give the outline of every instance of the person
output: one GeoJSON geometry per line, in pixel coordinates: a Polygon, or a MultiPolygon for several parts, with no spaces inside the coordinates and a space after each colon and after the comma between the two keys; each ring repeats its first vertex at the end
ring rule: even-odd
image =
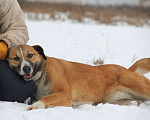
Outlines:
{"type": "Polygon", "coordinates": [[[6,58],[8,50],[15,46],[22,44],[26,44],[29,39],[28,34],[28,30],[26,25],[25,22],[22,9],[21,9],[17,0],[0,0],[0,100],[5,101],[9,101],[14,102],[12,101],[22,102],[22,103],[26,101],[27,99],[32,97],[35,93],[36,94],[37,87],[33,81],[28,81],[30,82],[25,81],[22,76],[20,76],[10,68],[8,63],[6,60],[6,58]]]}

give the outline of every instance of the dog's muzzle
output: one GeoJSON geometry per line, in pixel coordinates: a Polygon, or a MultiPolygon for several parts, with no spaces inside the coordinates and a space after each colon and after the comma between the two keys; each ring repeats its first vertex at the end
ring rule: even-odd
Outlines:
{"type": "Polygon", "coordinates": [[[24,66],[23,69],[24,73],[29,74],[31,71],[31,67],[29,66],[24,66]]]}
{"type": "Polygon", "coordinates": [[[23,69],[24,75],[22,76],[26,79],[31,79],[32,75],[32,68],[29,66],[24,66],[23,69]]]}

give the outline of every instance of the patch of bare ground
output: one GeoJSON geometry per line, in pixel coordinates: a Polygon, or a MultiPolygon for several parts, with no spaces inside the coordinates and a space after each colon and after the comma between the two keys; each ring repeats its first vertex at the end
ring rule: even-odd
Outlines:
{"type": "MultiPolygon", "coordinates": [[[[55,20],[60,19],[60,15],[59,17],[58,13],[67,13],[67,18],[73,20],[73,21],[84,22],[84,18],[87,18],[96,21],[96,23],[101,24],[113,25],[117,25],[119,23],[126,23],[130,25],[138,26],[138,27],[146,25],[150,26],[150,8],[146,8],[130,7],[126,6],[118,7],[111,7],[93,6],[85,5],[87,6],[69,4],[67,3],[58,4],[54,3],[33,2],[26,2],[20,1],[19,3],[21,7],[25,13],[28,13],[27,16],[28,19],[39,20],[55,20]],[[49,15],[48,19],[44,14],[45,14],[49,15]],[[35,13],[35,15],[29,14],[31,13],[35,13]],[[40,19],[39,17],[39,13],[41,14],[40,19]]],[[[62,19],[60,20],[64,20],[66,19],[62,19]]]]}

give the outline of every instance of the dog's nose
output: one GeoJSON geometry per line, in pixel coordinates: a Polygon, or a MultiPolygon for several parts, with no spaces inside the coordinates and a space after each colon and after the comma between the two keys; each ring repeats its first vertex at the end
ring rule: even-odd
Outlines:
{"type": "Polygon", "coordinates": [[[29,66],[25,66],[24,65],[23,70],[25,73],[30,73],[31,69],[31,67],[29,66]]]}

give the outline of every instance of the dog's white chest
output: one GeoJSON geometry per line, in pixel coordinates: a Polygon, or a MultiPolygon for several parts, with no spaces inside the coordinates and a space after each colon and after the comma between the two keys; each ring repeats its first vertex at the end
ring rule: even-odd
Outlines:
{"type": "Polygon", "coordinates": [[[46,79],[41,81],[40,81],[36,83],[37,87],[38,87],[36,95],[36,100],[38,100],[42,98],[44,96],[48,95],[49,94],[48,89],[49,89],[49,85],[45,85],[45,83],[46,79]]]}

